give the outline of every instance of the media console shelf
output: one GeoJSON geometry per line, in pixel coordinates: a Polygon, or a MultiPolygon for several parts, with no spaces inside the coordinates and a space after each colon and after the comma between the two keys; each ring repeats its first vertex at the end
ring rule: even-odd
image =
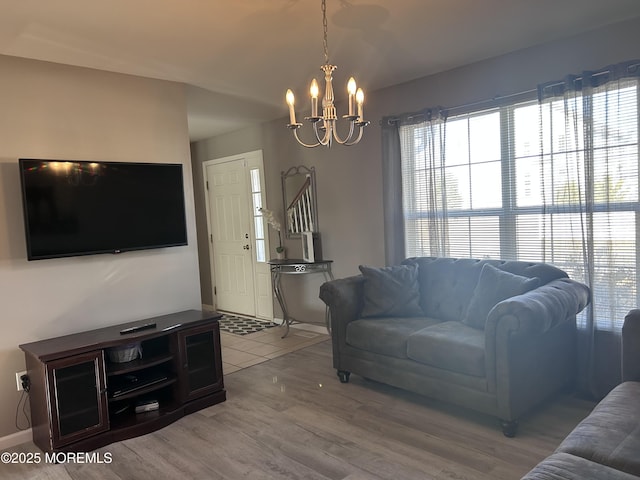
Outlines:
{"type": "Polygon", "coordinates": [[[89,451],[118,441],[152,432],[169,424],[183,416],[225,400],[218,320],[221,314],[196,310],[182,312],[20,345],[25,354],[30,387],[29,395],[34,443],[45,452],[62,451],[89,451]],[[141,347],[142,357],[119,363],[110,360],[109,351],[131,345],[141,347]],[[152,401],[159,408],[136,414],[136,406],[152,401]]]}

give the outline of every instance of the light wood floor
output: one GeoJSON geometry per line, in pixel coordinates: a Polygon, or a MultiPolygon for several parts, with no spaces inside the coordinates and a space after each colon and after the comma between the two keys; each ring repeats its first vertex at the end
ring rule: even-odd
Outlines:
{"type": "MultiPolygon", "coordinates": [[[[564,436],[589,412],[593,403],[562,395],[521,421],[519,436],[510,440],[503,436],[495,419],[433,401],[352,375],[350,384],[340,384],[331,365],[331,346],[328,340],[300,350],[225,375],[228,401],[188,416],[152,434],[110,445],[97,452],[112,454],[112,463],[100,465],[0,465],[0,479],[12,479],[142,479],[300,479],[323,480],[436,479],[479,480],[518,479],[556,447],[564,436]]],[[[25,444],[14,451],[37,451],[33,444],[25,444]]]]}

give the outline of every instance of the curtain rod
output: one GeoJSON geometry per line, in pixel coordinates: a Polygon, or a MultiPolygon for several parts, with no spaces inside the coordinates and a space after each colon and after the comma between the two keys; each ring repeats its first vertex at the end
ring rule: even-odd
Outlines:
{"type": "Polygon", "coordinates": [[[495,104],[498,102],[516,97],[526,96],[537,92],[537,88],[506,95],[497,95],[489,99],[482,100],[459,105],[451,107],[435,107],[426,109],[422,111],[398,115],[390,117],[386,120],[389,124],[397,122],[402,118],[410,120],[421,117],[428,117],[435,111],[443,112],[444,111],[448,112],[466,109],[487,104],[495,104]]]}
{"type": "Polygon", "coordinates": [[[537,92],[537,88],[524,91],[520,92],[506,95],[497,95],[490,99],[483,100],[466,104],[464,104],[452,107],[445,109],[448,111],[453,111],[481,105],[491,103],[499,102],[503,100],[529,95],[533,93],[537,92]]]}
{"type": "MultiPolygon", "coordinates": [[[[597,77],[609,74],[614,73],[617,68],[615,67],[626,69],[627,72],[632,72],[637,71],[640,66],[640,62],[634,60],[629,62],[611,66],[605,68],[597,71],[590,72],[592,77],[597,77]]],[[[567,78],[569,78],[576,82],[582,81],[584,77],[584,73],[583,75],[569,75],[563,80],[554,81],[542,84],[541,85],[542,88],[545,89],[551,88],[563,85],[567,83],[567,78]]]]}
{"type": "MultiPolygon", "coordinates": [[[[482,105],[497,104],[502,101],[516,97],[531,95],[538,92],[537,88],[506,95],[497,95],[492,98],[446,108],[444,107],[435,107],[412,113],[408,113],[384,118],[379,121],[381,125],[385,119],[390,124],[398,122],[402,117],[411,120],[421,117],[428,117],[435,111],[443,112],[444,111],[449,112],[463,110],[482,105]]],[[[598,76],[613,72],[616,67],[623,67],[629,72],[635,72],[640,66],[640,61],[633,60],[628,62],[606,67],[605,69],[594,71],[593,76],[598,76]]],[[[543,84],[543,88],[547,88],[561,85],[567,81],[559,81],[543,84]]],[[[582,80],[583,75],[573,77],[575,81],[582,80]]]]}

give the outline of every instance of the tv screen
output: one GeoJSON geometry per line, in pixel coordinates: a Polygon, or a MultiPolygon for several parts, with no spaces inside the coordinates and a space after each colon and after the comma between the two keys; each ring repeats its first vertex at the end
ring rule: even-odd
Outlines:
{"type": "Polygon", "coordinates": [[[177,164],[100,162],[19,159],[26,234],[27,258],[31,260],[104,253],[112,253],[184,245],[187,241],[182,165],[177,164]]]}

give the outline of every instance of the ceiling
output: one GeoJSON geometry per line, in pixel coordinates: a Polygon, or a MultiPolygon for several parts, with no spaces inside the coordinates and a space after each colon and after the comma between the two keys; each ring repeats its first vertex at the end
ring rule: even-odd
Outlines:
{"type": "MultiPolygon", "coordinates": [[[[319,66],[323,63],[321,0],[118,0],[98,1],[76,0],[0,0],[0,54],[43,60],[186,83],[190,139],[195,141],[287,115],[284,94],[291,87],[301,100],[305,95],[311,78],[320,76],[319,66]]],[[[333,78],[337,96],[352,74],[366,92],[520,49],[573,35],[640,15],[639,0],[327,0],[329,61],[338,66],[333,78]]]]}

